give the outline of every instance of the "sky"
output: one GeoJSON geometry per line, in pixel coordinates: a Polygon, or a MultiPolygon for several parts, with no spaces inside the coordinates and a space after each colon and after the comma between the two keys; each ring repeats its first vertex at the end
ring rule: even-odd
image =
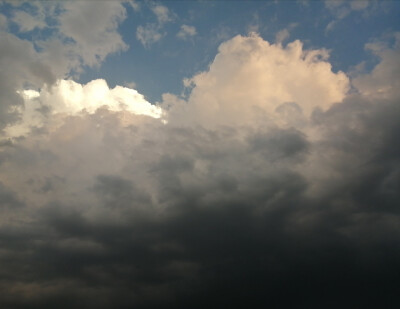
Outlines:
{"type": "Polygon", "coordinates": [[[0,308],[252,308],[399,308],[400,304],[400,79],[400,1],[347,1],[111,1],[14,1],[0,1],[0,308]]]}

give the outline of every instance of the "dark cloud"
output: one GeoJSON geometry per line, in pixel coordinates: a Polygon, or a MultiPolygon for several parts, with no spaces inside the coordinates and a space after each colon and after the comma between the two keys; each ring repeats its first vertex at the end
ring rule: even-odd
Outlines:
{"type": "MultiPolygon", "coordinates": [[[[126,176],[100,174],[92,178],[92,184],[82,189],[88,199],[79,197],[72,204],[54,202],[36,211],[29,224],[16,223],[1,230],[2,251],[1,256],[2,274],[0,303],[7,308],[40,308],[47,307],[70,308],[83,305],[89,308],[154,308],[158,307],[183,308],[265,306],[276,308],[288,307],[309,308],[373,308],[377,307],[396,308],[399,282],[400,259],[399,198],[398,188],[400,167],[398,147],[395,142],[400,133],[398,124],[399,112],[395,101],[371,102],[359,96],[354,96],[324,112],[314,113],[314,121],[322,136],[318,141],[311,141],[297,129],[278,129],[247,134],[244,140],[239,138],[237,129],[225,129],[217,132],[204,129],[181,129],[170,126],[149,141],[142,128],[135,130],[138,145],[147,145],[147,150],[162,149],[160,155],[132,163],[137,174],[146,173],[154,180],[159,200],[155,199],[134,174],[126,176]],[[302,169],[309,160],[319,172],[322,166],[332,177],[312,178],[302,169]],[[321,190],[310,190],[316,186],[321,190]]],[[[4,205],[18,205],[16,197],[2,186],[0,196],[4,205]]],[[[139,156],[134,145],[126,158],[139,156]]]]}
{"type": "Polygon", "coordinates": [[[275,130],[271,132],[267,132],[266,134],[257,134],[250,140],[251,146],[254,150],[259,152],[268,157],[268,159],[272,161],[277,160],[283,160],[288,158],[297,157],[306,151],[308,145],[307,141],[305,137],[301,132],[296,130],[292,128],[293,129],[279,130],[275,130]]]}
{"type": "Polygon", "coordinates": [[[120,210],[123,208],[137,208],[137,204],[149,204],[151,201],[150,197],[144,192],[137,189],[131,182],[120,177],[116,176],[99,175],[97,178],[97,182],[94,187],[94,191],[98,194],[100,201],[105,204],[106,207],[114,208],[120,210]]]}
{"type": "MultiPolygon", "coordinates": [[[[186,103],[170,94],[171,107],[169,117],[158,119],[125,111],[111,111],[106,108],[69,114],[55,113],[42,109],[45,121],[19,138],[5,138],[0,141],[0,308],[223,308],[227,307],[310,308],[399,308],[400,287],[400,147],[399,96],[391,88],[382,94],[366,95],[364,91],[376,78],[359,78],[359,91],[347,96],[341,103],[331,104],[345,96],[349,79],[342,72],[332,73],[328,62],[312,58],[316,55],[327,57],[326,50],[304,51],[299,40],[285,47],[272,45],[254,34],[249,37],[238,36],[223,45],[210,70],[193,77],[193,90],[186,103]],[[279,72],[261,64],[279,66],[279,72]],[[286,102],[297,95],[299,102],[286,102]],[[259,88],[270,80],[267,90],[259,88]]],[[[3,43],[0,48],[0,77],[0,129],[19,118],[19,112],[10,108],[24,104],[16,93],[27,80],[37,80],[40,85],[53,83],[53,74],[40,60],[32,44],[2,33],[3,43]]],[[[70,2],[68,14],[61,18],[63,33],[87,50],[82,59],[93,65],[110,53],[124,48],[116,27],[125,17],[125,9],[120,3],[103,5],[112,8],[111,14],[98,10],[91,15],[90,25],[102,24],[101,15],[107,20],[106,36],[92,26],[79,32],[84,16],[71,14],[81,8],[90,11],[91,5],[70,2]],[[103,39],[111,36],[112,40],[103,47],[103,39]]]]}
{"type": "Polygon", "coordinates": [[[18,208],[24,205],[21,201],[20,201],[15,192],[14,192],[8,188],[1,182],[0,183],[0,208],[18,208]]]}

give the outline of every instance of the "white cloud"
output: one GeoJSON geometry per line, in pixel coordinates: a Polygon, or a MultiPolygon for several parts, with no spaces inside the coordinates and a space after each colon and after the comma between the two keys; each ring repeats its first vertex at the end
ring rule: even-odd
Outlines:
{"type": "Polygon", "coordinates": [[[23,11],[16,11],[12,19],[18,26],[20,31],[23,32],[28,32],[33,30],[37,28],[40,29],[45,28],[47,25],[44,20],[44,16],[33,16],[23,11]]]}
{"type": "Polygon", "coordinates": [[[172,21],[173,19],[173,15],[167,7],[162,5],[156,5],[151,8],[153,12],[156,16],[159,23],[160,24],[161,24],[172,21]]]}
{"type": "MultiPolygon", "coordinates": [[[[190,81],[194,87],[188,99],[187,108],[191,110],[183,119],[187,121],[198,121],[210,124],[223,124],[232,123],[241,124],[256,123],[256,119],[276,117],[275,109],[285,102],[294,102],[299,105],[307,117],[318,107],[325,110],[334,103],[342,101],[345,96],[349,86],[349,80],[343,72],[333,73],[327,59],[329,55],[326,50],[303,50],[301,41],[295,41],[284,47],[278,44],[270,44],[257,35],[253,35],[248,37],[238,36],[220,45],[218,53],[208,71],[196,75],[190,81]]],[[[178,115],[178,120],[182,118],[178,115]]]]}
{"type": "Polygon", "coordinates": [[[151,8],[152,12],[156,15],[157,19],[157,23],[148,23],[144,25],[137,26],[136,37],[142,44],[145,48],[149,48],[153,44],[157,42],[162,39],[162,37],[166,35],[166,33],[163,29],[165,23],[173,21],[175,16],[166,6],[160,5],[152,5],[151,8]]]}
{"type": "Polygon", "coordinates": [[[161,31],[159,26],[155,24],[147,24],[144,26],[138,26],[136,34],[137,39],[143,44],[146,48],[160,40],[164,35],[161,31]]]}
{"type": "Polygon", "coordinates": [[[105,108],[111,111],[125,111],[137,115],[143,115],[155,118],[160,118],[163,114],[162,109],[150,103],[139,93],[135,90],[127,87],[117,86],[110,90],[105,80],[100,79],[89,82],[85,86],[71,80],[60,80],[50,88],[46,87],[40,91],[30,90],[21,90],[17,92],[24,98],[25,108],[21,110],[22,116],[22,121],[18,124],[7,127],[6,131],[9,136],[16,136],[28,134],[32,127],[42,127],[45,122],[48,115],[42,112],[43,108],[52,115],[61,114],[68,116],[73,115],[78,115],[84,112],[91,114],[95,113],[100,108],[105,108]]]}
{"type": "Polygon", "coordinates": [[[398,76],[400,71],[400,65],[399,61],[400,57],[400,33],[398,32],[391,35],[395,42],[394,41],[394,46],[389,46],[381,41],[377,41],[366,44],[366,49],[370,51],[380,58],[380,61],[370,73],[364,74],[360,74],[353,79],[352,83],[363,95],[374,99],[389,98],[400,98],[400,81],[398,76]]]}
{"type": "Polygon", "coordinates": [[[120,22],[126,18],[126,11],[122,3],[115,1],[98,1],[95,5],[90,1],[78,1],[74,2],[64,2],[63,5],[64,12],[59,16],[60,26],[60,32],[67,37],[72,38],[76,43],[77,52],[82,58],[85,64],[92,66],[100,63],[108,54],[127,49],[128,46],[123,41],[121,36],[118,32],[118,26],[120,22]]]}
{"type": "Polygon", "coordinates": [[[186,24],[182,25],[180,30],[177,34],[177,37],[181,39],[186,40],[187,38],[195,36],[197,33],[196,29],[194,26],[184,25],[186,24]]]}
{"type": "Polygon", "coordinates": [[[136,90],[129,88],[120,86],[110,89],[105,80],[99,79],[90,82],[85,85],[82,85],[71,80],[61,80],[49,90],[45,90],[40,93],[40,97],[43,104],[49,105],[54,113],[60,113],[75,114],[84,110],[90,113],[94,113],[99,108],[104,106],[111,111],[127,111],[139,115],[145,115],[157,118],[161,116],[162,112],[160,108],[153,105],[146,100],[143,95],[139,94],[136,90]]]}

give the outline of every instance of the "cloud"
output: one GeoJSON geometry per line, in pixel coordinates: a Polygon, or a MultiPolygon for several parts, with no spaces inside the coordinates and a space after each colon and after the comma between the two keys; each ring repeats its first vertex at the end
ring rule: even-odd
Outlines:
{"type": "Polygon", "coordinates": [[[376,41],[366,44],[366,49],[371,52],[381,60],[379,64],[374,68],[371,74],[362,75],[362,74],[354,78],[353,84],[363,95],[375,98],[389,98],[400,97],[400,82],[398,78],[398,73],[400,66],[397,60],[400,55],[400,33],[393,33],[390,39],[394,41],[393,46],[389,46],[381,41],[376,41]]]}
{"type": "Polygon", "coordinates": [[[73,39],[76,43],[76,47],[85,64],[92,66],[102,61],[108,54],[127,49],[128,46],[124,43],[121,36],[117,30],[119,23],[126,18],[126,10],[120,1],[101,1],[94,6],[89,2],[79,1],[77,2],[67,2],[63,3],[64,12],[59,16],[60,28],[60,32],[67,37],[73,39]]]}
{"type": "Polygon", "coordinates": [[[126,2],[130,4],[129,5],[136,11],[139,11],[141,7],[140,8],[140,4],[139,2],[134,0],[131,0],[126,2]]]}
{"type": "Polygon", "coordinates": [[[0,30],[5,30],[7,27],[7,17],[2,14],[0,14],[0,30]]]}
{"type": "Polygon", "coordinates": [[[39,87],[45,84],[51,84],[56,79],[52,70],[49,64],[44,62],[35,50],[33,44],[25,40],[22,40],[11,34],[0,32],[0,38],[3,43],[0,47],[0,98],[1,102],[0,107],[0,130],[11,123],[15,123],[20,117],[19,108],[23,107],[23,101],[16,91],[22,88],[27,83],[33,86],[39,87]]]}
{"type": "Polygon", "coordinates": [[[153,105],[145,100],[144,96],[139,93],[135,90],[127,87],[117,86],[110,90],[105,80],[100,79],[92,81],[85,85],[82,85],[71,80],[60,80],[50,88],[44,88],[39,92],[32,90],[24,90],[19,92],[23,99],[25,108],[22,112],[22,123],[7,127],[6,132],[10,135],[17,136],[29,132],[31,127],[41,127],[43,122],[50,114],[55,115],[55,114],[78,115],[83,111],[92,114],[99,108],[106,108],[111,111],[126,111],[138,115],[144,115],[156,118],[160,118],[163,114],[162,109],[153,105]]]}
{"type": "Polygon", "coordinates": [[[161,40],[166,34],[166,33],[163,29],[166,23],[171,22],[175,19],[175,14],[172,12],[165,6],[159,4],[157,5],[150,5],[151,11],[156,15],[157,21],[156,23],[147,23],[145,26],[141,25],[137,27],[136,36],[137,38],[142,44],[145,48],[149,48],[153,44],[161,40]]]}
{"type": "Polygon", "coordinates": [[[0,102],[0,130],[20,119],[23,108],[23,101],[16,92],[25,89],[38,89],[53,84],[56,80],[75,76],[81,72],[83,65],[95,66],[100,64],[108,54],[127,49],[126,45],[117,31],[118,26],[125,17],[126,12],[124,6],[119,2],[101,2],[94,8],[89,2],[31,2],[27,3],[12,1],[12,20],[18,24],[20,31],[27,32],[22,35],[7,32],[7,18],[3,15],[0,27],[0,37],[3,43],[0,49],[0,102]],[[32,39],[32,30],[50,30],[45,39],[32,39]]]}
{"type": "Polygon", "coordinates": [[[290,36],[289,31],[287,29],[283,29],[279,31],[276,35],[276,41],[277,43],[281,43],[285,40],[290,36]]]}
{"type": "Polygon", "coordinates": [[[4,186],[4,184],[0,182],[0,200],[1,210],[3,211],[4,208],[18,208],[22,206],[23,204],[18,198],[15,193],[10,190],[4,186]]]}
{"type": "MultiPolygon", "coordinates": [[[[198,121],[209,124],[243,124],[263,122],[276,116],[275,110],[282,104],[289,102],[295,102],[306,116],[310,115],[315,108],[327,109],[334,103],[339,102],[344,98],[349,87],[349,80],[343,72],[332,73],[331,66],[327,60],[329,55],[325,49],[304,51],[300,41],[295,41],[283,47],[279,44],[270,44],[255,34],[247,37],[238,36],[220,45],[219,51],[208,71],[197,74],[191,80],[193,87],[187,108],[189,116],[181,117],[178,110],[177,118],[186,121],[198,121]]],[[[174,117],[173,111],[170,117],[174,117]]]]}
{"type": "Polygon", "coordinates": [[[288,38],[289,38],[290,34],[290,31],[298,25],[295,23],[293,23],[288,26],[288,27],[281,30],[277,32],[276,36],[276,43],[280,44],[288,38]]]}
{"type": "Polygon", "coordinates": [[[315,308],[328,307],[390,307],[397,304],[398,271],[400,267],[398,192],[400,169],[398,140],[400,135],[398,97],[393,89],[384,85],[400,78],[392,66],[397,45],[378,49],[379,62],[373,70],[351,80],[342,72],[333,73],[325,49],[305,50],[299,40],[285,45],[271,44],[256,35],[235,37],[223,43],[209,68],[190,79],[193,88],[185,99],[169,94],[163,96],[168,123],[136,112],[136,107],[159,111],[134,90],[121,87],[110,89],[102,79],[81,85],[70,80],[61,80],[37,92],[21,92],[23,101],[49,106],[50,118],[42,111],[41,128],[31,127],[24,137],[11,138],[0,144],[0,199],[4,205],[0,219],[1,306],[35,308],[47,306],[70,308],[83,305],[87,308],[132,307],[140,308],[173,307],[216,308],[254,305],[315,308]],[[380,81],[373,95],[366,92],[371,79],[380,81]],[[389,90],[377,95],[382,87],[389,90]],[[357,90],[348,93],[350,85],[357,90]]]}
{"type": "Polygon", "coordinates": [[[160,5],[156,5],[151,8],[151,9],[156,16],[159,24],[161,24],[172,21],[173,19],[173,15],[166,6],[160,5]]]}
{"type": "Polygon", "coordinates": [[[20,32],[28,32],[33,30],[37,28],[41,29],[46,27],[46,24],[44,20],[44,16],[33,16],[23,11],[16,11],[12,19],[19,27],[20,32]]]}
{"type": "Polygon", "coordinates": [[[161,32],[161,30],[159,26],[155,24],[147,24],[144,26],[138,26],[136,33],[137,38],[146,48],[160,40],[165,34],[161,32]]]}
{"type": "Polygon", "coordinates": [[[186,24],[182,25],[180,30],[177,34],[177,37],[181,39],[186,40],[187,38],[195,36],[197,32],[196,33],[196,29],[194,26],[184,25],[186,24]]]}
{"type": "Polygon", "coordinates": [[[363,13],[366,17],[369,11],[375,8],[375,6],[371,7],[371,1],[367,0],[356,0],[352,1],[334,0],[325,0],[325,6],[330,12],[334,16],[333,20],[329,22],[325,30],[327,32],[331,31],[339,21],[346,18],[353,12],[363,13]]]}

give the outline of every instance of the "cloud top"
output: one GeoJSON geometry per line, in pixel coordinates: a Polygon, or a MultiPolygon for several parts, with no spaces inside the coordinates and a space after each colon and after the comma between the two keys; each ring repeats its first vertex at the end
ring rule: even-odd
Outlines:
{"type": "Polygon", "coordinates": [[[334,73],[330,64],[327,60],[329,55],[325,49],[313,50],[304,50],[301,42],[297,40],[284,46],[280,44],[271,44],[255,34],[245,37],[239,35],[221,44],[217,55],[211,64],[209,70],[198,74],[186,81],[187,85],[193,87],[188,101],[193,115],[206,123],[224,122],[247,123],[252,122],[262,112],[272,118],[277,108],[282,104],[288,102],[295,102],[308,118],[316,107],[325,110],[335,103],[343,100],[349,88],[349,78],[342,72],[334,73]]]}

